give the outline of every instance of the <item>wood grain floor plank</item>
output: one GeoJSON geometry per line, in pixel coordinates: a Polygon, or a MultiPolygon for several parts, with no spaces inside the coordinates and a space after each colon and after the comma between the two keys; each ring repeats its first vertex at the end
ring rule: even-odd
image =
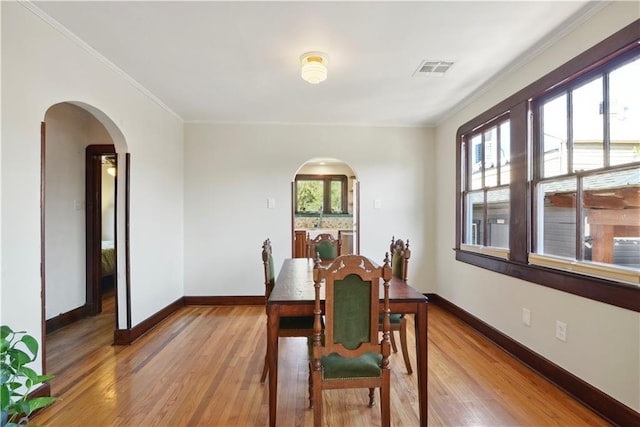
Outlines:
{"type": "MultiPolygon", "coordinates": [[[[268,388],[259,382],[264,357],[266,317],[262,306],[188,306],[173,314],[161,324],[129,346],[112,346],[113,328],[113,304],[106,301],[105,312],[94,318],[83,320],[47,336],[48,370],[57,377],[51,382],[52,394],[63,398],[31,419],[33,423],[51,427],[96,426],[172,426],[263,426],[268,424],[268,388]]],[[[429,426],[499,426],[606,426],[607,422],[517,361],[456,318],[434,305],[430,305],[428,333],[429,347],[429,426]]],[[[285,338],[280,340],[278,420],[281,426],[312,426],[314,417],[308,407],[308,370],[305,338],[285,338]]],[[[368,390],[333,390],[324,392],[325,426],[380,426],[379,407],[368,408],[368,390]]],[[[418,426],[417,376],[406,374],[401,353],[392,353],[391,421],[394,426],[418,426]]],[[[414,343],[415,335],[410,318],[409,340],[414,343]]],[[[416,366],[415,350],[411,350],[411,363],[416,366]]]]}

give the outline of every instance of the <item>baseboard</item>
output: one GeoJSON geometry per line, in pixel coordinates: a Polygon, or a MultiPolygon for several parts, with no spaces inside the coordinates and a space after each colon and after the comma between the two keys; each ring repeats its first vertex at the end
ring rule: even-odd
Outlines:
{"type": "Polygon", "coordinates": [[[510,354],[518,360],[547,379],[609,421],[616,425],[623,426],[640,426],[640,413],[637,412],[562,368],[502,333],[459,307],[436,294],[427,294],[430,303],[436,304],[454,315],[463,321],[510,354]]]}
{"type": "Polygon", "coordinates": [[[119,329],[114,332],[114,345],[128,345],[144,334],[149,331],[157,325],[163,320],[184,306],[184,298],[180,298],[158,312],[143,321],[139,324],[129,329],[119,329]]]}
{"type": "Polygon", "coordinates": [[[185,296],[184,298],[185,305],[220,305],[224,306],[235,305],[265,305],[265,296],[185,296]]]}
{"type": "Polygon", "coordinates": [[[90,307],[87,305],[85,305],[72,310],[49,319],[45,321],[46,335],[53,332],[79,320],[90,315],[90,307]]]}

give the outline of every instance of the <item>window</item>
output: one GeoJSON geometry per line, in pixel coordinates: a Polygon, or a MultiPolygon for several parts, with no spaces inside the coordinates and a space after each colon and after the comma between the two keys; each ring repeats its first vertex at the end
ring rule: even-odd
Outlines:
{"type": "Polygon", "coordinates": [[[640,313],[640,78],[640,45],[636,26],[630,25],[507,98],[461,126],[457,131],[456,260],[542,285],[635,311],[640,313]]]}
{"type": "Polygon", "coordinates": [[[337,214],[347,213],[347,177],[344,175],[297,175],[295,180],[296,186],[296,213],[310,213],[337,214]]]}
{"type": "MultiPolygon", "coordinates": [[[[640,158],[640,57],[636,53],[611,62],[576,80],[534,101],[533,118],[541,132],[533,139],[535,171],[534,181],[535,197],[534,223],[536,224],[534,252],[539,255],[556,256],[559,260],[545,261],[535,256],[532,261],[563,268],[562,261],[597,264],[640,270],[640,168],[636,165],[640,158]]],[[[580,269],[587,274],[603,274],[608,277],[607,271],[590,271],[590,266],[586,265],[580,269]]],[[[573,263],[566,266],[575,268],[573,263]]]]}
{"type": "Polygon", "coordinates": [[[461,163],[465,165],[462,171],[464,215],[463,221],[464,227],[463,243],[479,247],[466,249],[481,251],[480,247],[502,248],[505,256],[508,252],[509,246],[509,229],[510,207],[509,203],[510,161],[510,125],[508,116],[503,116],[487,124],[463,137],[463,146],[461,152],[461,163]]]}

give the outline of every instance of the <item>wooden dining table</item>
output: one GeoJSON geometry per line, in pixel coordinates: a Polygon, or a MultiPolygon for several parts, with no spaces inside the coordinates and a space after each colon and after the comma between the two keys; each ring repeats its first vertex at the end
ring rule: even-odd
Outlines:
{"type": "MultiPolygon", "coordinates": [[[[275,286],[267,302],[267,348],[269,372],[269,426],[276,427],[278,383],[278,352],[279,320],[281,316],[300,316],[313,315],[315,298],[313,276],[314,260],[306,258],[292,258],[284,260],[282,267],[277,277],[275,286]]],[[[418,386],[420,426],[427,426],[427,298],[403,281],[396,278],[391,278],[389,290],[390,311],[394,313],[414,314],[415,326],[418,386]]]]}

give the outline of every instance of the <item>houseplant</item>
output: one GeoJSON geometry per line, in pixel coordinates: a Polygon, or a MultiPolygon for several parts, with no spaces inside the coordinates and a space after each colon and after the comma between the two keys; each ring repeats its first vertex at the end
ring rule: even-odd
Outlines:
{"type": "Polygon", "coordinates": [[[14,332],[8,325],[1,325],[0,330],[0,371],[1,427],[10,426],[26,425],[29,417],[33,411],[47,406],[55,401],[55,397],[43,397],[29,398],[29,394],[34,386],[50,380],[54,377],[50,375],[39,375],[26,365],[36,360],[39,346],[36,339],[22,331],[14,332]]]}

